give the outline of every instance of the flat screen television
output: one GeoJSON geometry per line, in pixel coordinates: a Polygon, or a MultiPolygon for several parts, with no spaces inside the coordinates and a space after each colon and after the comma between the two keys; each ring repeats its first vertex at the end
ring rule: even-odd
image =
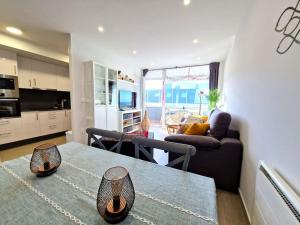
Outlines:
{"type": "Polygon", "coordinates": [[[136,92],[134,92],[126,90],[120,90],[119,93],[119,109],[123,110],[128,109],[132,109],[136,108],[136,92]]]}

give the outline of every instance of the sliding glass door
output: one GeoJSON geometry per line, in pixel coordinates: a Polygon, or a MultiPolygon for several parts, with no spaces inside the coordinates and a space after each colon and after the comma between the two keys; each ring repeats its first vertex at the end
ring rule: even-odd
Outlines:
{"type": "Polygon", "coordinates": [[[178,124],[182,118],[194,114],[208,115],[208,107],[207,100],[205,96],[209,90],[209,66],[198,66],[196,67],[187,67],[175,69],[168,69],[152,71],[148,72],[145,79],[145,97],[144,102],[145,108],[148,112],[151,122],[163,124],[178,124]],[[201,100],[201,106],[199,105],[201,100]]]}

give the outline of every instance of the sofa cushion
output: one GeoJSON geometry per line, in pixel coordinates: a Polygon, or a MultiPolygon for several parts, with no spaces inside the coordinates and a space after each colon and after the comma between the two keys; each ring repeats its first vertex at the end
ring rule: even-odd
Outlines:
{"type": "Polygon", "coordinates": [[[181,124],[179,127],[179,128],[176,133],[179,134],[184,134],[184,132],[193,124],[181,124]]]}
{"type": "Polygon", "coordinates": [[[189,135],[203,135],[207,134],[207,130],[208,131],[210,126],[208,125],[210,124],[202,123],[195,123],[193,124],[184,131],[184,134],[189,135]]]}
{"type": "Polygon", "coordinates": [[[192,135],[179,134],[175,135],[172,135],[165,138],[165,141],[187,144],[192,145],[198,149],[199,148],[210,148],[212,149],[219,148],[221,144],[218,140],[212,137],[206,136],[192,135]]]}
{"type": "Polygon", "coordinates": [[[216,109],[212,111],[209,119],[210,127],[209,136],[211,136],[219,140],[220,140],[226,136],[227,131],[228,131],[231,120],[231,118],[230,114],[222,111],[218,109],[216,109]]]}

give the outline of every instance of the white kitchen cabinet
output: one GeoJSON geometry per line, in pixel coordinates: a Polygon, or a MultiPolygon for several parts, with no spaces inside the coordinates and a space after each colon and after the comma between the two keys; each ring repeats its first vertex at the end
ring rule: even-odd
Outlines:
{"type": "Polygon", "coordinates": [[[61,66],[57,66],[57,77],[56,81],[57,85],[57,90],[62,91],[70,91],[71,89],[71,85],[69,77],[69,71],[68,67],[61,66]]]}
{"type": "Polygon", "coordinates": [[[22,112],[21,115],[22,132],[22,139],[27,139],[40,136],[40,124],[39,126],[40,120],[38,112],[22,112]]]}
{"type": "Polygon", "coordinates": [[[1,49],[0,50],[0,74],[12,75],[16,76],[18,75],[17,66],[17,57],[16,53],[1,49]]]}
{"type": "Polygon", "coordinates": [[[18,66],[19,78],[18,76],[19,86],[21,88],[33,88],[33,81],[34,77],[32,71],[32,60],[28,58],[24,57],[18,57],[18,66]]]}
{"type": "Polygon", "coordinates": [[[64,111],[60,110],[62,111],[49,111],[41,112],[37,113],[39,114],[40,122],[39,120],[41,136],[42,135],[45,135],[55,133],[64,131],[64,111]]]}
{"type": "Polygon", "coordinates": [[[19,87],[22,88],[49,90],[70,91],[70,82],[68,68],[69,67],[65,66],[57,65],[25,57],[18,57],[19,75],[19,87]]]}
{"type": "Polygon", "coordinates": [[[57,89],[56,82],[56,66],[52,64],[40,61],[34,60],[32,60],[32,69],[33,81],[32,79],[33,84],[33,88],[44,89],[48,89],[53,90],[57,89]]]}
{"type": "Polygon", "coordinates": [[[22,140],[28,139],[60,132],[71,130],[71,110],[58,110],[54,111],[38,111],[22,112],[20,118],[0,119],[0,144],[4,144],[22,140]]]}
{"type": "Polygon", "coordinates": [[[72,129],[71,124],[71,110],[64,110],[65,115],[64,122],[64,131],[68,131],[72,129]]]}
{"type": "Polygon", "coordinates": [[[10,119],[0,119],[0,144],[3,144],[12,142],[17,141],[22,139],[21,130],[22,129],[21,122],[21,118],[12,118],[10,119]]]}

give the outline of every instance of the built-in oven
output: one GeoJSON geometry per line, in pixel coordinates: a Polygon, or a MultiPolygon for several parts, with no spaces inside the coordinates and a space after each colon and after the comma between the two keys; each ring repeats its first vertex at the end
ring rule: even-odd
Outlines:
{"type": "Polygon", "coordinates": [[[19,95],[18,78],[15,76],[6,75],[0,74],[0,118],[16,117],[20,117],[21,116],[20,103],[19,95]]]}
{"type": "Polygon", "coordinates": [[[0,74],[0,98],[19,98],[19,91],[18,82],[18,78],[15,76],[0,74]]]}
{"type": "Polygon", "coordinates": [[[0,98],[0,118],[16,117],[20,117],[21,116],[20,107],[20,99],[18,98],[0,98]]]}

